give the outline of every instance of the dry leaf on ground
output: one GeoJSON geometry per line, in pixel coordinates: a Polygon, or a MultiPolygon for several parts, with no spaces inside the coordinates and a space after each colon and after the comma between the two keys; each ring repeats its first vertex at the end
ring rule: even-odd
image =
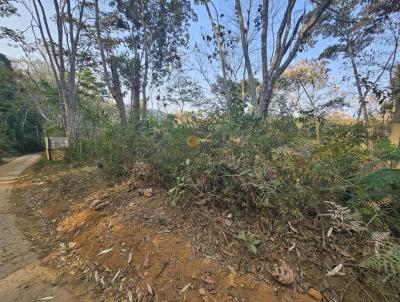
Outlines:
{"type": "Polygon", "coordinates": [[[179,295],[185,292],[191,285],[191,283],[188,283],[187,285],[183,287],[181,291],[180,290],[179,295]]]}
{"type": "Polygon", "coordinates": [[[340,275],[344,275],[344,273],[339,271],[342,269],[343,265],[344,264],[339,264],[326,274],[326,276],[330,277],[331,276],[340,275]]]}
{"type": "Polygon", "coordinates": [[[283,284],[288,285],[292,284],[295,280],[295,273],[289,268],[285,266],[277,266],[272,273],[273,277],[279,282],[283,284]]]}
{"type": "Polygon", "coordinates": [[[106,254],[113,250],[113,248],[108,248],[110,249],[107,249],[100,251],[98,255],[101,255],[106,254]]]}

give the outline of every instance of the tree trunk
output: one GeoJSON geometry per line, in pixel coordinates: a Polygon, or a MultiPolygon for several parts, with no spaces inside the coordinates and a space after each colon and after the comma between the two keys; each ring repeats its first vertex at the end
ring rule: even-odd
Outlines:
{"type": "Polygon", "coordinates": [[[244,24],[242,11],[241,4],[240,0],[236,0],[236,11],[237,19],[239,24],[241,39],[242,49],[246,68],[249,80],[249,92],[251,99],[253,105],[256,101],[256,86],[253,72],[249,55],[248,47],[248,43],[246,31],[244,24]]]}
{"type": "Polygon", "coordinates": [[[56,24],[57,42],[53,39],[48,20],[51,20],[47,16],[46,11],[41,0],[33,0],[34,11],[36,16],[32,16],[38,27],[48,56],[50,60],[53,73],[57,83],[59,93],[61,112],[64,118],[64,126],[66,133],[68,142],[73,143],[77,136],[76,116],[77,104],[76,64],[77,60],[78,46],[80,39],[80,34],[83,27],[83,20],[84,10],[87,6],[85,0],[74,3],[73,8],[71,0],[64,2],[61,6],[57,0],[53,0],[56,24]],[[79,18],[74,18],[73,11],[79,12],[79,18]],[[64,64],[66,58],[69,64],[64,64]],[[69,56],[64,56],[67,51],[69,56]],[[70,68],[67,71],[66,65],[70,68]]]}
{"type": "Polygon", "coordinates": [[[255,116],[258,117],[265,117],[268,115],[269,111],[270,101],[271,103],[273,92],[273,85],[271,81],[267,82],[269,83],[264,84],[264,86],[260,95],[260,100],[256,111],[255,112],[255,116]]]}
{"type": "Polygon", "coordinates": [[[258,117],[261,117],[262,113],[260,106],[263,102],[265,91],[265,83],[269,83],[268,74],[268,51],[267,46],[268,38],[269,4],[269,0],[263,0],[262,11],[262,20],[261,43],[261,48],[262,70],[262,81],[263,85],[262,86],[261,93],[259,94],[259,98],[256,105],[252,105],[254,106],[255,115],[258,117]]]}
{"type": "Polygon", "coordinates": [[[110,59],[111,75],[112,79],[111,80],[108,72],[106,55],[105,55],[102,38],[101,39],[100,21],[100,17],[98,0],[95,0],[95,23],[97,39],[98,44],[101,58],[104,76],[104,79],[108,88],[108,89],[116,103],[121,123],[126,124],[127,122],[125,105],[123,101],[123,97],[119,77],[116,60],[112,55],[110,59]]]}
{"type": "Polygon", "coordinates": [[[147,107],[147,94],[148,76],[149,65],[148,52],[147,47],[145,47],[144,52],[145,61],[144,65],[144,69],[142,85],[142,106],[141,110],[143,119],[146,115],[147,107]]]}
{"type": "Polygon", "coordinates": [[[359,105],[360,105],[357,117],[357,122],[359,122],[361,117],[362,112],[364,112],[364,118],[367,123],[369,119],[368,115],[366,103],[366,93],[363,93],[362,88],[362,82],[358,69],[355,59],[355,55],[353,49],[350,39],[346,38],[346,44],[347,42],[346,50],[351,62],[355,79],[357,91],[359,96],[359,105]]]}
{"type": "Polygon", "coordinates": [[[209,19],[212,29],[214,39],[217,45],[217,48],[221,63],[221,66],[223,78],[223,86],[226,102],[227,100],[227,105],[229,104],[231,97],[231,93],[228,80],[227,69],[227,64],[225,55],[221,39],[221,35],[219,29],[219,25],[214,22],[208,3],[208,0],[204,2],[209,19]]]}
{"type": "Polygon", "coordinates": [[[396,146],[400,147],[400,98],[395,101],[395,108],[394,115],[392,120],[390,134],[389,138],[392,144],[396,146]]]}
{"type": "MultiPolygon", "coordinates": [[[[77,92],[77,87],[76,80],[75,76],[76,72],[75,64],[71,64],[69,73],[68,74],[68,96],[69,96],[67,104],[68,111],[67,114],[67,138],[69,143],[73,143],[77,139],[78,135],[77,131],[78,131],[76,123],[76,116],[78,107],[77,92]]],[[[71,60],[75,61],[75,58],[71,59],[71,60]]]]}
{"type": "Polygon", "coordinates": [[[118,110],[121,123],[124,125],[127,123],[126,114],[125,104],[124,103],[122,91],[117,67],[117,63],[116,59],[113,55],[109,60],[111,75],[111,81],[109,84],[109,89],[116,103],[117,108],[118,110]]]}
{"type": "Polygon", "coordinates": [[[146,90],[148,82],[149,60],[148,50],[147,31],[147,25],[145,13],[145,8],[146,4],[144,0],[141,0],[141,17],[144,35],[145,39],[143,47],[144,59],[144,68],[142,86],[142,118],[144,119],[146,115],[147,105],[147,92],[146,90]]]}
{"type": "Polygon", "coordinates": [[[145,118],[147,111],[147,100],[146,83],[145,85],[143,81],[142,88],[142,104],[141,109],[142,117],[145,118]]]}
{"type": "Polygon", "coordinates": [[[262,86],[262,91],[259,98],[258,107],[255,111],[257,117],[264,117],[268,114],[269,108],[273,94],[273,89],[277,80],[287,68],[292,61],[297,55],[305,41],[312,31],[324,12],[326,11],[333,1],[329,0],[321,1],[312,12],[307,13],[307,18],[305,14],[298,17],[292,29],[293,19],[293,10],[297,0],[288,0],[278,30],[274,36],[275,46],[270,64],[268,67],[267,42],[268,34],[269,4],[269,0],[263,0],[262,15],[261,49],[263,81],[262,86]],[[305,18],[308,20],[304,21],[305,18]]]}
{"type": "Polygon", "coordinates": [[[133,68],[132,81],[131,102],[131,113],[133,120],[134,123],[138,123],[140,119],[140,94],[141,86],[140,63],[140,59],[138,54],[136,54],[134,59],[133,68]]]}

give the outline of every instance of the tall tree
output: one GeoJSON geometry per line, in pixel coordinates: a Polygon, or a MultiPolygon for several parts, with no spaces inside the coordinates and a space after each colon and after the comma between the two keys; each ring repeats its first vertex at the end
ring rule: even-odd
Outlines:
{"type": "Polygon", "coordinates": [[[99,50],[102,68],[103,68],[103,77],[106,84],[111,95],[115,101],[119,113],[119,117],[122,124],[126,124],[127,120],[123,94],[119,71],[117,64],[118,59],[115,53],[115,46],[119,43],[118,39],[112,36],[113,32],[117,33],[120,28],[124,29],[124,25],[119,23],[118,24],[118,19],[114,18],[112,14],[105,14],[104,18],[101,21],[100,16],[99,1],[95,0],[95,26],[97,43],[99,50]],[[102,37],[101,32],[106,33],[106,37],[102,37]]]}
{"type": "Polygon", "coordinates": [[[10,60],[4,55],[0,53],[0,153],[4,151],[35,152],[40,150],[41,144],[40,135],[43,121],[32,100],[35,96],[35,92],[29,84],[30,80],[11,64],[10,60]]]}
{"type": "MultiPolygon", "coordinates": [[[[240,0],[235,0],[235,7],[237,19],[239,25],[241,40],[243,54],[245,65],[245,69],[246,69],[249,81],[248,80],[249,86],[249,93],[253,104],[256,103],[257,94],[256,91],[256,82],[252,67],[251,60],[250,62],[249,45],[248,33],[249,31],[249,21],[247,24],[247,28],[245,25],[242,11],[241,2],[240,0]]],[[[250,13],[253,2],[254,1],[250,0],[248,12],[250,13]]]]}
{"type": "Polygon", "coordinates": [[[186,105],[190,105],[194,107],[198,107],[205,104],[205,99],[202,90],[201,86],[194,80],[189,77],[182,72],[178,72],[176,76],[173,77],[173,81],[166,86],[167,93],[163,99],[164,105],[166,103],[178,106],[181,117],[184,111],[186,105]]]}
{"type": "Polygon", "coordinates": [[[282,79],[287,82],[286,86],[290,92],[290,90],[295,90],[299,100],[305,99],[304,103],[299,104],[300,110],[307,110],[314,119],[319,115],[318,108],[319,103],[326,96],[319,93],[327,86],[328,78],[328,70],[322,61],[310,60],[301,60],[296,64],[288,68],[282,75],[282,79]]]}
{"type": "Polygon", "coordinates": [[[324,0],[319,2],[315,1],[313,6],[310,10],[305,7],[299,11],[294,10],[297,0],[288,0],[282,14],[273,13],[270,8],[270,0],[263,0],[258,22],[261,27],[261,43],[262,77],[261,92],[255,107],[255,114],[260,117],[267,115],[271,101],[275,84],[279,78],[299,52],[303,49],[306,43],[310,41],[310,38],[314,29],[321,17],[333,2],[333,0],[324,0]],[[275,32],[271,27],[276,21],[278,15],[278,30],[275,32]],[[268,52],[269,48],[267,43],[272,40],[273,46],[270,55],[268,52]]]}
{"type": "Polygon", "coordinates": [[[131,110],[134,117],[138,120],[140,105],[140,97],[142,96],[143,108],[146,109],[147,97],[146,90],[150,79],[156,84],[160,83],[163,78],[170,73],[172,69],[180,67],[181,63],[180,50],[188,45],[188,41],[189,37],[188,33],[189,23],[195,17],[189,0],[178,0],[174,1],[158,0],[143,0],[139,1],[129,0],[123,0],[110,3],[115,12],[120,24],[126,28],[122,38],[123,42],[126,47],[126,51],[120,56],[121,63],[120,68],[125,80],[125,84],[131,91],[131,110]]]}
{"type": "Polygon", "coordinates": [[[33,4],[33,10],[28,2],[24,1],[23,3],[32,16],[33,30],[38,30],[48,59],[58,88],[60,107],[63,117],[64,126],[69,144],[77,138],[77,129],[75,120],[77,107],[77,83],[76,76],[78,55],[81,38],[81,34],[86,22],[84,16],[87,6],[86,0],[79,1],[61,0],[54,0],[52,8],[55,14],[55,18],[44,5],[42,0],[32,0],[33,4]],[[55,21],[56,28],[55,32],[51,30],[51,22],[55,21]]]}
{"type": "Polygon", "coordinates": [[[400,146],[400,65],[397,65],[396,70],[391,80],[392,98],[394,106],[394,114],[391,125],[390,137],[390,141],[396,146],[400,146]]]}
{"type": "MultiPolygon", "coordinates": [[[[18,15],[17,9],[10,0],[0,0],[0,18],[4,18],[12,16],[18,15]]],[[[23,37],[21,33],[17,31],[6,26],[0,26],[0,39],[9,39],[16,42],[19,42],[23,40],[23,37]]]]}
{"type": "Polygon", "coordinates": [[[219,21],[218,12],[216,13],[217,17],[215,22],[213,15],[211,11],[210,6],[211,1],[207,0],[203,0],[205,1],[201,1],[205,6],[211,27],[212,28],[213,38],[216,44],[222,72],[222,81],[224,94],[228,103],[230,99],[230,90],[228,76],[228,69],[226,56],[226,52],[224,48],[223,38],[224,35],[222,31],[222,27],[219,21]]]}
{"type": "Polygon", "coordinates": [[[212,91],[220,103],[218,107],[228,113],[232,102],[236,102],[234,94],[235,84],[239,79],[239,73],[243,74],[242,69],[244,65],[242,52],[240,50],[240,33],[236,33],[234,27],[236,25],[231,26],[230,21],[230,17],[219,11],[220,8],[216,6],[215,1],[207,0],[196,0],[195,3],[204,7],[210,25],[211,31],[210,35],[206,33],[202,34],[202,38],[206,43],[207,49],[204,50],[196,43],[195,49],[199,55],[196,60],[201,60],[201,56],[207,57],[208,63],[213,65],[212,68],[205,66],[199,61],[198,62],[199,66],[198,70],[206,82],[209,84],[212,91]],[[216,78],[212,80],[209,78],[210,70],[214,77],[217,72],[216,78]],[[218,64],[213,64],[215,60],[218,64]]]}
{"type": "Polygon", "coordinates": [[[42,117],[46,124],[50,124],[60,129],[63,129],[63,121],[61,113],[59,109],[58,92],[54,78],[46,61],[33,58],[27,53],[26,57],[15,62],[18,69],[24,76],[27,80],[25,81],[26,89],[29,93],[29,101],[35,106],[37,111],[42,117]]]}
{"type": "MultiPolygon", "coordinates": [[[[341,109],[346,106],[349,106],[345,102],[344,96],[340,91],[335,83],[333,83],[329,77],[328,70],[324,61],[318,60],[311,60],[303,59],[287,68],[280,79],[280,85],[282,86],[283,102],[287,103],[289,99],[294,99],[294,103],[297,113],[311,121],[318,140],[320,135],[319,130],[321,121],[325,118],[329,111],[341,109]]],[[[287,109],[291,104],[285,104],[287,109]]]]}
{"type": "Polygon", "coordinates": [[[319,30],[324,37],[331,37],[335,39],[335,43],[324,50],[320,57],[333,60],[341,56],[350,63],[357,91],[359,103],[359,109],[357,115],[357,121],[363,116],[366,122],[369,118],[367,107],[367,98],[372,89],[382,78],[385,74],[393,68],[399,44],[400,28],[398,23],[388,15],[382,16],[380,12],[374,9],[368,2],[349,0],[341,0],[335,2],[324,18],[320,25],[319,30]],[[387,47],[384,51],[380,50],[379,54],[374,52],[373,44],[376,43],[378,37],[386,34],[385,27],[387,27],[387,33],[391,36],[384,41],[382,39],[380,43],[385,42],[387,47]],[[384,61],[380,60],[383,56],[384,61]],[[389,52],[385,51],[389,48],[389,52]]]}

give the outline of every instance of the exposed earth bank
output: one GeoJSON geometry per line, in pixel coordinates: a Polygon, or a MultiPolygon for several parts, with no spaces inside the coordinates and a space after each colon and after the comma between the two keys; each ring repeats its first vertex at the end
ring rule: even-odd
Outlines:
{"type": "Polygon", "coordinates": [[[312,224],[303,221],[301,230],[295,222],[271,227],[272,222],[265,219],[254,218],[250,214],[241,216],[214,206],[196,205],[180,205],[172,207],[169,194],[156,186],[150,186],[136,177],[115,185],[103,175],[102,171],[92,167],[76,168],[61,167],[57,164],[43,168],[38,172],[39,164],[16,182],[12,198],[20,215],[21,223],[30,228],[24,232],[45,257],[46,264],[71,284],[82,286],[91,292],[91,296],[70,301],[155,301],[319,301],[380,301],[359,280],[351,268],[355,266],[352,254],[336,244],[336,238],[321,238],[317,229],[312,224]],[[253,255],[249,242],[240,239],[240,233],[251,229],[251,236],[260,240],[253,255]],[[325,274],[343,262],[345,275],[339,274],[328,277],[325,274]]]}
{"type": "Polygon", "coordinates": [[[39,252],[39,249],[26,237],[24,233],[30,233],[34,230],[26,227],[32,223],[22,219],[23,215],[15,215],[19,211],[17,204],[11,203],[9,197],[11,188],[22,171],[39,159],[41,155],[30,155],[26,156],[18,157],[8,161],[0,167],[0,270],[0,301],[36,301],[42,299],[50,299],[56,301],[89,301],[89,296],[85,295],[83,290],[78,287],[70,278],[65,278],[61,271],[51,268],[47,263],[47,257],[43,257],[39,252]]]}

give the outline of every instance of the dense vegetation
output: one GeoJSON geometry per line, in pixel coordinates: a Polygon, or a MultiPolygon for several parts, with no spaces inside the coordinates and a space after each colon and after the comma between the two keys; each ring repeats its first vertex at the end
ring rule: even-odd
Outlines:
{"type": "MultiPolygon", "coordinates": [[[[22,6],[33,18],[34,41],[4,27],[2,37],[14,40],[24,52],[24,57],[12,64],[3,54],[0,58],[0,150],[6,151],[32,152],[41,149],[41,135],[65,135],[69,142],[64,161],[73,165],[96,165],[117,181],[134,176],[170,191],[171,206],[194,204],[228,209],[238,215],[250,213],[275,219],[276,223],[296,219],[322,220],[328,228],[353,236],[362,242],[371,241],[377,243],[359,264],[361,269],[378,271],[397,291],[393,296],[399,295],[400,257],[398,239],[400,235],[400,101],[399,94],[400,72],[398,52],[400,37],[399,6],[397,1],[304,1],[304,5],[291,0],[277,7],[270,1],[247,1],[245,16],[242,11],[243,1],[228,1],[234,13],[227,18],[212,1],[132,1],[67,1],[67,5],[49,5],[49,14],[41,0],[22,1],[22,6]],[[190,45],[189,28],[198,19],[195,8],[207,16],[201,25],[209,24],[208,32],[202,32],[202,46],[196,42],[190,55],[185,49],[190,45]],[[323,40],[325,44],[317,59],[307,55],[307,51],[323,40]],[[343,79],[330,69],[336,65],[344,66],[343,79]],[[59,31],[47,30],[49,24],[54,25],[59,31]],[[157,103],[157,110],[150,108],[150,102],[157,103]]],[[[3,18],[17,13],[10,2],[2,0],[3,18]]]]}
{"type": "MultiPolygon", "coordinates": [[[[381,273],[386,285],[376,285],[375,290],[381,291],[390,299],[398,295],[399,253],[400,245],[396,243],[400,233],[400,170],[396,168],[400,160],[400,149],[389,142],[386,133],[387,126],[378,121],[367,126],[358,124],[344,125],[328,120],[321,121],[318,140],[313,130],[314,120],[305,118],[292,121],[274,118],[262,122],[246,117],[240,121],[224,116],[208,116],[204,118],[186,115],[186,120],[178,124],[173,116],[161,121],[150,119],[142,127],[110,126],[101,130],[96,138],[87,139],[68,149],[65,161],[72,165],[96,164],[103,168],[104,172],[115,179],[134,177],[170,191],[171,206],[182,205],[188,206],[197,205],[216,207],[232,212],[237,216],[248,215],[263,216],[275,222],[278,229],[283,221],[294,221],[305,219],[314,220],[324,218],[326,228],[353,237],[362,244],[366,242],[377,242],[380,252],[367,248],[367,255],[359,262],[361,268],[381,273]],[[383,289],[388,283],[395,287],[395,294],[383,289]]],[[[256,254],[258,250],[250,244],[249,249],[256,254]]]]}
{"type": "Polygon", "coordinates": [[[399,161],[399,149],[392,146],[385,138],[385,134],[379,127],[369,128],[363,125],[341,125],[324,120],[319,140],[309,133],[308,126],[312,126],[312,121],[303,120],[300,127],[291,121],[274,119],[261,124],[247,119],[246,129],[236,123],[232,125],[221,116],[193,120],[177,125],[172,118],[159,122],[150,119],[146,128],[108,127],[101,132],[97,138],[85,141],[68,150],[67,160],[71,162],[101,163],[107,174],[125,177],[135,173],[145,173],[142,177],[171,190],[173,202],[209,202],[222,207],[240,210],[247,208],[260,210],[260,214],[272,215],[284,219],[303,215],[314,217],[327,200],[349,206],[360,211],[366,221],[376,227],[391,228],[395,234],[400,234],[400,226],[398,218],[399,189],[400,171],[393,166],[399,161]],[[372,205],[383,200],[390,200],[383,212],[376,215],[372,205]],[[148,170],[135,167],[138,163],[146,165],[148,170]]]}
{"type": "Polygon", "coordinates": [[[14,70],[8,58],[0,53],[0,118],[1,122],[0,131],[0,155],[4,152],[8,153],[19,152],[21,153],[36,152],[42,149],[42,140],[41,136],[42,130],[42,120],[40,116],[37,112],[34,104],[25,102],[25,98],[31,93],[29,85],[26,78],[21,75],[18,71],[14,70]]]}

